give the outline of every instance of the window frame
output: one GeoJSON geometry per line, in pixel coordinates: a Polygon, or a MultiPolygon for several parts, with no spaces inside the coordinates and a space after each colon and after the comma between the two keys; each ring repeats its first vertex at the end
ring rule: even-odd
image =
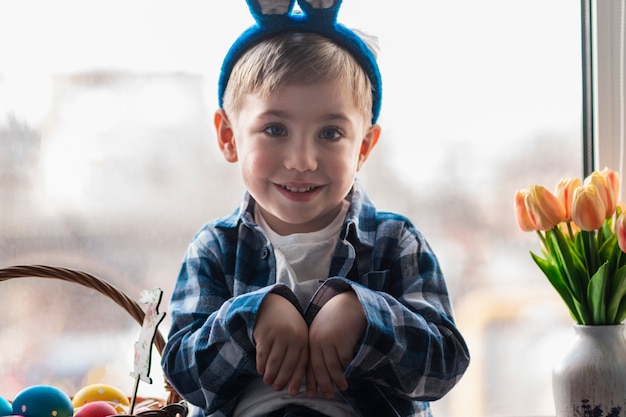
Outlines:
{"type": "MultiPolygon", "coordinates": [[[[623,99],[626,93],[623,80],[623,66],[624,8],[622,0],[583,0],[583,75],[585,71],[585,19],[592,23],[588,31],[591,61],[587,63],[587,69],[591,74],[584,82],[584,90],[592,93],[592,101],[587,105],[583,104],[583,125],[587,119],[592,127],[584,132],[586,159],[593,161],[593,168],[600,169],[607,167],[619,171],[623,178],[624,153],[623,146],[623,124],[625,119],[623,99]],[[593,84],[589,85],[585,82],[590,80],[593,84]],[[586,17],[585,10],[589,13],[586,17]]],[[[624,196],[624,181],[622,181],[622,196],[624,196]]]]}

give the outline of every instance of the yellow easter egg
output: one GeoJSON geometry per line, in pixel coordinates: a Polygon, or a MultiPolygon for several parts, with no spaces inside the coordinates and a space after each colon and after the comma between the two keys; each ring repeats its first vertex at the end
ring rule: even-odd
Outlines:
{"type": "Polygon", "coordinates": [[[79,390],[73,398],[73,404],[75,408],[79,407],[85,404],[96,401],[103,401],[111,403],[119,412],[130,405],[128,397],[120,390],[113,386],[106,384],[92,384],[79,390]]]}

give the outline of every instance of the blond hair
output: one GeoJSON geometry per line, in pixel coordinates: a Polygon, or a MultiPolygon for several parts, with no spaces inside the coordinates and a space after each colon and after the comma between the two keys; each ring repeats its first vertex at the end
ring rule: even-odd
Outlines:
{"type": "Polygon", "coordinates": [[[235,115],[241,110],[245,96],[249,94],[259,94],[265,98],[282,85],[309,84],[332,80],[344,85],[347,93],[351,94],[358,111],[369,121],[372,117],[372,86],[367,74],[350,53],[327,38],[314,33],[299,33],[287,32],[262,41],[244,53],[234,66],[224,93],[223,106],[227,114],[235,115]]]}

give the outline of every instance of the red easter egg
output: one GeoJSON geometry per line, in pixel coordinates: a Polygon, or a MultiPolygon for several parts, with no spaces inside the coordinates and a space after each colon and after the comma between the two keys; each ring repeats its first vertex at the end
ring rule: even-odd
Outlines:
{"type": "Polygon", "coordinates": [[[74,411],[74,417],[107,417],[119,414],[117,411],[110,403],[103,401],[96,401],[85,404],[74,411]]]}

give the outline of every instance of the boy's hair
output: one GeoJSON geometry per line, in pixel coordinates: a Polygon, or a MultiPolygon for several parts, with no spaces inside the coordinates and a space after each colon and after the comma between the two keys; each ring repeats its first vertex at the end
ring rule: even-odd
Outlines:
{"type": "Polygon", "coordinates": [[[286,32],[260,42],[245,52],[234,66],[224,93],[223,106],[227,114],[235,115],[241,110],[245,96],[249,94],[259,94],[266,97],[280,87],[286,85],[305,84],[334,80],[345,86],[345,92],[351,94],[358,111],[370,122],[372,118],[372,85],[366,73],[350,53],[329,39],[314,33],[286,32]]]}

